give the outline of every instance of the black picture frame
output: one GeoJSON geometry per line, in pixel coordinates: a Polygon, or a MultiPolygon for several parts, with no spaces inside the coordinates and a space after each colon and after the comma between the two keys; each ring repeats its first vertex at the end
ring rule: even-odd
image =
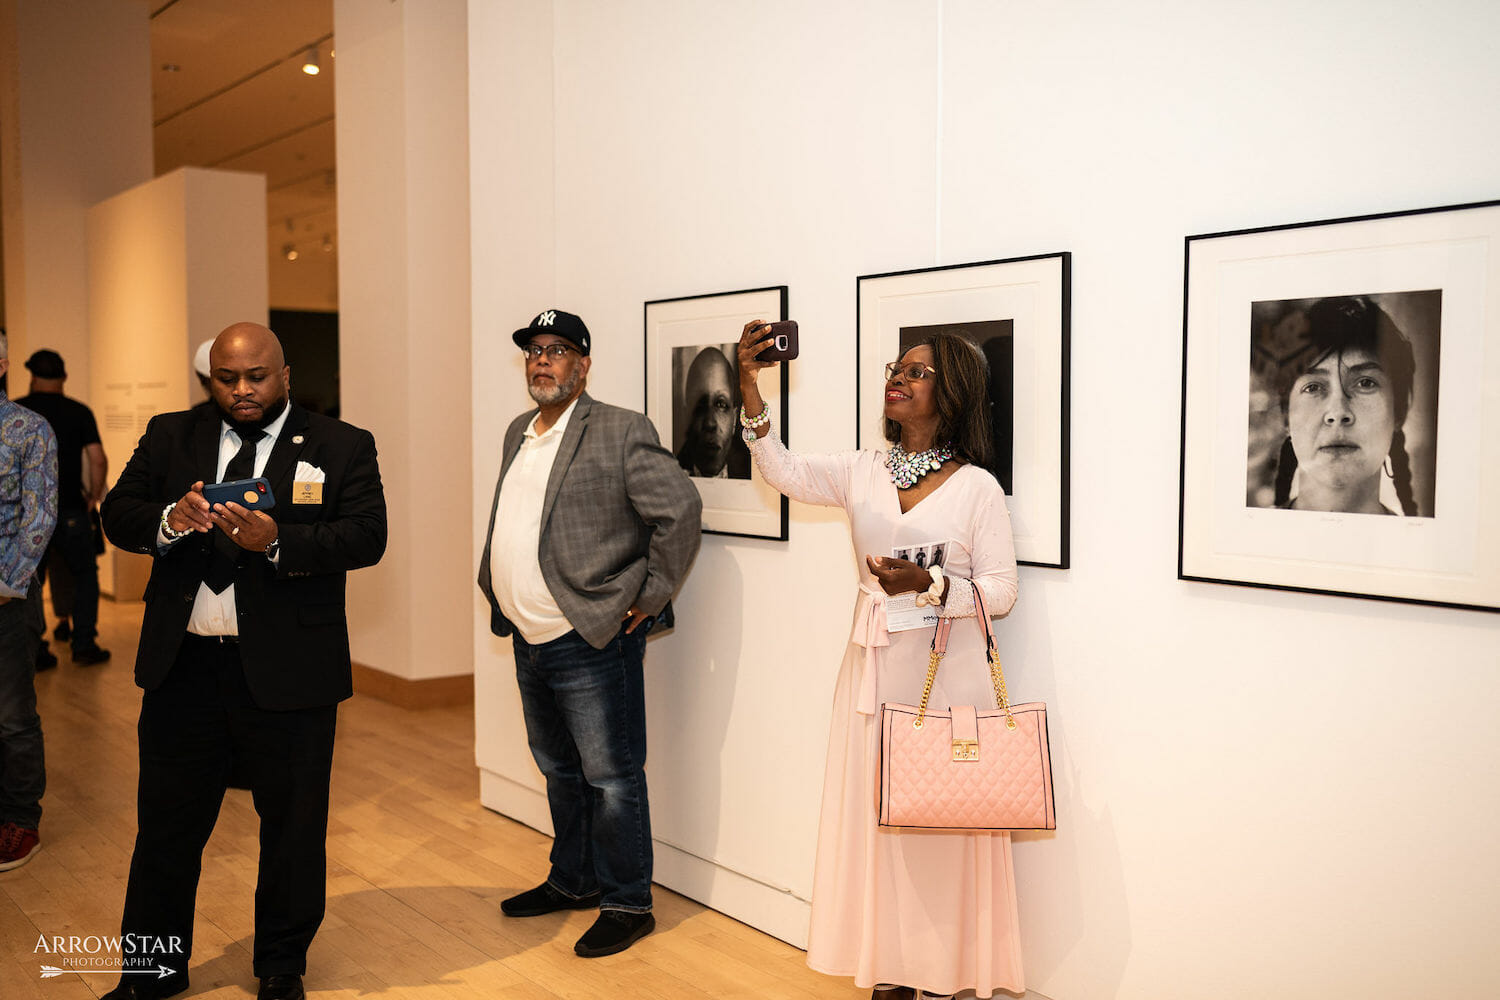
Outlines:
{"type": "Polygon", "coordinates": [[[1201,234],[1185,238],[1178,579],[1495,612],[1500,610],[1500,408],[1483,405],[1500,395],[1500,204],[1497,200],[1201,234]]]}
{"type": "Polygon", "coordinates": [[[858,276],[856,284],[857,344],[856,399],[857,440],[859,448],[880,447],[884,441],[881,409],[876,404],[884,387],[884,366],[923,334],[941,329],[963,334],[980,346],[991,365],[991,404],[995,415],[997,466],[992,470],[1007,492],[1018,561],[1022,565],[1066,569],[1070,562],[1070,468],[1071,252],[1058,252],[858,276]]]}
{"type": "MultiPolygon", "coordinates": [[[[645,351],[645,414],[653,421],[664,446],[676,454],[703,498],[703,532],[709,534],[788,541],[788,500],[762,480],[740,436],[737,365],[733,348],[745,323],[753,319],[779,321],[788,319],[789,286],[780,285],[652,300],[644,303],[645,351]],[[699,454],[699,448],[688,448],[689,379],[699,370],[691,363],[700,357],[712,363],[703,378],[720,387],[725,369],[713,353],[720,353],[728,363],[733,415],[727,451],[716,439],[706,445],[708,471],[694,464],[691,454],[699,454]]],[[[787,365],[779,365],[771,378],[763,372],[759,385],[783,444],[788,443],[787,365]]],[[[713,438],[718,429],[704,435],[713,438]]]]}

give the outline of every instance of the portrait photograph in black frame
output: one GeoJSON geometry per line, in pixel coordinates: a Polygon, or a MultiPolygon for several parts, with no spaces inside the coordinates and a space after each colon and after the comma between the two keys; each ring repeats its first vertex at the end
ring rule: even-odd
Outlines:
{"type": "Polygon", "coordinates": [[[1493,201],[1189,236],[1185,242],[1183,391],[1178,570],[1181,579],[1494,611],[1500,609],[1500,411],[1493,403],[1500,393],[1500,293],[1500,202],[1493,201]]]}

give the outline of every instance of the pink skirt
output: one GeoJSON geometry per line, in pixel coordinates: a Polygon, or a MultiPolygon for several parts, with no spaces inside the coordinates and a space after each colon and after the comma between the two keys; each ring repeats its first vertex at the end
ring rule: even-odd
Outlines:
{"type": "Polygon", "coordinates": [[[818,972],[852,978],[860,988],[887,982],[943,994],[973,989],[980,998],[992,996],[996,989],[1024,992],[1017,908],[1009,833],[952,833],[885,829],[877,826],[876,790],[879,764],[879,717],[857,713],[855,704],[866,651],[851,643],[836,686],[817,847],[807,964],[818,972]]]}

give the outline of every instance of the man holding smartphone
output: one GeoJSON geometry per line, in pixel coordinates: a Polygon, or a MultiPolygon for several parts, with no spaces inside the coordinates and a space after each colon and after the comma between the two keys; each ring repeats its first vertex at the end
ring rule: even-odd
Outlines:
{"type": "Polygon", "coordinates": [[[323,916],[326,891],[325,839],[337,703],[353,694],[344,598],[346,573],[379,561],[386,544],[386,509],[373,439],[367,431],[302,409],[289,401],[290,374],[278,339],[264,326],[240,322],[222,331],[211,348],[210,390],[214,406],[155,416],[102,508],[105,531],[115,546],[154,557],[134,675],[142,689],[138,825],[121,930],[155,944],[138,957],[173,970],[167,977],[128,975],[103,1000],[158,1000],[187,989],[199,863],[232,774],[251,788],[260,822],[261,863],[255,898],[254,974],[261,979],[258,1000],[302,1000],[307,950],[323,916]],[[204,484],[265,477],[271,496],[292,499],[271,511],[206,500],[204,484]]]}
{"type": "Polygon", "coordinates": [[[592,359],[589,331],[579,316],[547,309],[512,336],[524,354],[528,391],[539,406],[515,418],[508,430],[477,583],[490,604],[492,632],[512,638],[529,747],[544,778],[555,837],[547,881],[501,902],[509,917],[536,917],[559,911],[597,908],[600,916],[575,945],[575,954],[593,958],[623,951],[653,929],[651,884],[653,851],[645,775],[646,738],[643,660],[647,633],[657,621],[672,624],[670,600],[699,548],[701,501],[695,488],[642,414],[593,401],[584,390],[592,359]]]}

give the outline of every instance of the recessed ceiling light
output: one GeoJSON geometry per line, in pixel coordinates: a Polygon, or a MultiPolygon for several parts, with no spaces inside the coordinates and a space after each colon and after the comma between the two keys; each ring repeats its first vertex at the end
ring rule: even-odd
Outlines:
{"type": "Polygon", "coordinates": [[[163,63],[160,68],[163,72],[172,73],[180,72],[181,68],[180,65],[172,63],[163,63]]]}
{"type": "Polygon", "coordinates": [[[309,75],[318,75],[320,71],[320,67],[318,59],[318,55],[316,47],[312,47],[308,49],[301,71],[309,75]]]}

